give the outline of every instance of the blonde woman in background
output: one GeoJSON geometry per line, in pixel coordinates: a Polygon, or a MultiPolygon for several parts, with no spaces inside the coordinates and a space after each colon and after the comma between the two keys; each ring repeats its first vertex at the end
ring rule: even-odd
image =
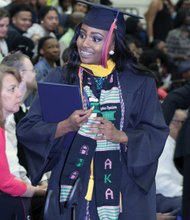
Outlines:
{"type": "Polygon", "coordinates": [[[11,114],[18,111],[21,103],[22,95],[19,89],[19,83],[20,79],[15,70],[11,68],[1,64],[0,67],[0,211],[1,219],[12,220],[17,219],[22,220],[26,220],[28,215],[29,200],[27,198],[31,197],[36,194],[41,195],[45,194],[45,190],[40,186],[35,187],[30,184],[28,184],[22,180],[11,174],[8,163],[6,153],[6,149],[5,134],[4,125],[7,117],[11,114]]]}

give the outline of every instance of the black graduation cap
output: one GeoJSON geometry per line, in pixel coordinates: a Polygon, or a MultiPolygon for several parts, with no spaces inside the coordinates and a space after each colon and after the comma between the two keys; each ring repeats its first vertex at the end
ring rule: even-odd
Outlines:
{"type": "Polygon", "coordinates": [[[109,31],[109,33],[106,42],[102,51],[102,55],[101,64],[103,67],[107,67],[107,63],[108,49],[111,39],[114,30],[122,33],[125,34],[125,24],[124,15],[133,16],[131,17],[141,18],[141,17],[131,14],[127,12],[123,12],[116,8],[115,8],[100,4],[89,2],[82,0],[77,0],[77,2],[81,2],[81,3],[89,5],[89,10],[85,16],[83,20],[83,24],[85,24],[91,27],[103,30],[109,31]]]}
{"type": "Polygon", "coordinates": [[[80,2],[89,5],[90,8],[85,17],[83,23],[91,27],[93,27],[95,28],[109,31],[111,26],[115,19],[117,20],[117,30],[119,31],[123,31],[125,30],[125,26],[124,15],[140,18],[139,16],[131,14],[127,12],[120,11],[119,9],[96,3],[94,3],[87,1],[81,0],[77,0],[77,2],[80,2]]]}

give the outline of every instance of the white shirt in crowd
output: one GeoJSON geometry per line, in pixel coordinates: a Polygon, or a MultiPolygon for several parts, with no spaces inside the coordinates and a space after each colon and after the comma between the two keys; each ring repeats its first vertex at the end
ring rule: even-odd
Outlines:
{"type": "MultiPolygon", "coordinates": [[[[30,179],[28,178],[26,169],[21,165],[19,164],[19,160],[17,155],[18,151],[17,144],[16,129],[16,125],[13,114],[10,114],[6,120],[5,126],[5,130],[6,148],[6,154],[9,166],[10,172],[17,177],[21,179],[27,183],[31,183],[30,179]]],[[[44,174],[41,180],[41,182],[43,181],[47,181],[50,177],[51,172],[48,172],[44,174]]],[[[21,106],[23,111],[26,112],[26,107],[23,103],[21,106]]]]}
{"type": "Polygon", "coordinates": [[[171,197],[182,196],[182,186],[183,178],[176,168],[173,160],[176,142],[169,134],[164,149],[159,159],[158,168],[156,176],[156,192],[157,194],[161,194],[167,197],[171,197]]]}
{"type": "Polygon", "coordinates": [[[13,114],[12,114],[8,116],[8,117],[5,124],[5,129],[6,147],[6,153],[9,166],[10,170],[11,173],[17,177],[28,183],[30,183],[30,181],[26,174],[27,174],[26,169],[22,166],[19,163],[18,157],[17,154],[18,151],[17,146],[16,129],[16,125],[13,114]]]}

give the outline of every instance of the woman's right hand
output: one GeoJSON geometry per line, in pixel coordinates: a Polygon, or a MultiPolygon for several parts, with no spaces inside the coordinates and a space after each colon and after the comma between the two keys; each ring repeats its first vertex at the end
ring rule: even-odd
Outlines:
{"type": "Polygon", "coordinates": [[[87,121],[93,110],[92,107],[91,109],[85,110],[77,110],[72,113],[67,119],[58,123],[57,128],[55,135],[55,139],[56,138],[60,137],[65,134],[72,131],[78,131],[79,128],[87,121]]]}

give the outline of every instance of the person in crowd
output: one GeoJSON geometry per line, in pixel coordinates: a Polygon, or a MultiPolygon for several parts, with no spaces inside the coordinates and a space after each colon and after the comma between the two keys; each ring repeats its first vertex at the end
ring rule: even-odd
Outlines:
{"type": "Polygon", "coordinates": [[[67,29],[68,27],[68,15],[72,13],[72,6],[73,0],[58,0],[57,3],[59,3],[55,6],[57,10],[59,15],[59,18],[60,26],[64,29],[62,30],[64,34],[65,29],[67,29]]]}
{"type": "Polygon", "coordinates": [[[190,180],[189,170],[190,162],[190,150],[189,152],[190,146],[189,136],[190,124],[190,112],[189,110],[190,102],[189,98],[190,94],[190,82],[189,82],[185,84],[185,85],[170,92],[162,104],[162,107],[165,119],[168,125],[171,121],[173,116],[176,109],[188,109],[188,114],[187,118],[183,124],[178,136],[178,138],[176,144],[176,149],[174,157],[174,161],[176,166],[179,171],[183,176],[184,181],[183,182],[183,186],[182,207],[182,219],[184,220],[188,220],[190,215],[190,206],[189,208],[190,200],[190,192],[189,188],[190,180]]]}
{"type": "Polygon", "coordinates": [[[75,27],[80,23],[81,23],[85,15],[83,12],[76,12],[78,11],[74,12],[70,15],[68,15],[69,19],[68,17],[69,28],[67,30],[62,36],[59,40],[59,41],[61,52],[60,54],[62,54],[65,49],[68,48],[73,37],[75,32],[75,27]]]}
{"type": "Polygon", "coordinates": [[[0,8],[0,60],[1,62],[2,58],[8,54],[8,47],[5,39],[7,35],[9,22],[9,15],[8,11],[2,8],[0,8]]]}
{"type": "Polygon", "coordinates": [[[31,25],[31,18],[32,14],[31,10],[28,5],[24,4],[15,4],[15,5],[10,11],[10,19],[11,21],[9,26],[7,35],[6,40],[5,38],[8,47],[8,51],[11,52],[20,50],[21,51],[25,54],[29,56],[31,58],[33,57],[33,53],[34,45],[31,39],[24,37],[23,35],[26,31],[31,25]]]}
{"type": "MultiPolygon", "coordinates": [[[[23,35],[29,28],[32,24],[32,12],[29,6],[25,4],[16,4],[15,6],[11,8],[10,13],[10,23],[8,31],[6,41],[10,52],[11,51],[15,50],[20,48],[19,47],[18,41],[26,41],[25,39],[23,40],[23,35]]],[[[33,45],[32,41],[29,39],[27,39],[28,43],[29,41],[31,45],[33,45]]]]}
{"type": "MultiPolygon", "coordinates": [[[[24,151],[25,149],[23,145],[17,141],[16,132],[16,125],[22,117],[24,117],[27,112],[29,108],[32,100],[37,88],[36,75],[34,67],[29,58],[29,57],[20,52],[16,52],[7,56],[3,59],[2,64],[15,68],[18,72],[20,76],[21,80],[19,87],[23,94],[21,103],[19,111],[15,113],[10,115],[7,119],[5,124],[6,144],[6,151],[10,169],[13,174],[29,183],[31,183],[28,177],[28,170],[30,169],[28,166],[26,155],[24,151]]],[[[30,210],[32,220],[39,220],[42,216],[43,207],[44,203],[44,196],[33,196],[31,203],[31,212],[30,210]]],[[[46,187],[47,183],[48,176],[44,175],[42,179],[39,183],[39,185],[46,187]]]]}
{"type": "Polygon", "coordinates": [[[35,23],[28,29],[26,34],[24,35],[27,37],[32,39],[35,44],[37,44],[40,38],[47,36],[51,36],[56,37],[58,33],[57,32],[58,27],[59,23],[58,13],[56,9],[57,8],[55,8],[51,6],[42,6],[39,12],[39,16],[40,24],[36,23],[35,23]]]}
{"type": "Polygon", "coordinates": [[[139,62],[151,70],[154,71],[157,81],[158,93],[160,100],[162,100],[166,97],[169,90],[172,82],[171,81],[172,76],[170,72],[170,62],[167,55],[163,51],[154,49],[149,49],[151,50],[145,50],[141,55],[139,59],[139,62]]]}
{"type": "Polygon", "coordinates": [[[175,73],[175,77],[172,81],[171,88],[171,90],[176,89],[183,86],[190,81],[190,62],[187,60],[185,61],[180,62],[177,68],[176,75],[175,73]]]}
{"type": "Polygon", "coordinates": [[[172,29],[173,25],[173,21],[171,9],[173,10],[174,7],[171,1],[172,0],[152,0],[150,3],[150,4],[146,13],[145,12],[145,17],[147,26],[147,30],[148,38],[149,43],[150,43],[154,40],[157,39],[165,41],[167,35],[170,30],[172,29]]]}
{"type": "MultiPolygon", "coordinates": [[[[59,13],[59,19],[60,25],[59,32],[62,32],[63,36],[68,30],[73,25],[69,22],[71,22],[71,18],[73,13],[76,14],[85,14],[88,10],[88,5],[83,2],[81,2],[77,0],[68,1],[66,0],[62,0],[58,2],[60,3],[59,4],[57,8],[57,9],[59,13]],[[65,11],[67,7],[68,7],[68,11],[65,11]],[[63,4],[63,7],[61,7],[61,4],[63,4]],[[62,31],[61,29],[62,27],[62,31]]],[[[80,23],[80,19],[78,16],[78,23],[80,23]]]]}
{"type": "Polygon", "coordinates": [[[189,0],[178,0],[175,6],[176,11],[177,11],[184,8],[185,9],[190,9],[190,4],[189,0]]]}
{"type": "Polygon", "coordinates": [[[161,40],[154,40],[149,46],[150,50],[151,49],[159,51],[157,52],[162,51],[159,53],[164,55],[161,57],[167,57],[168,62],[167,60],[168,65],[165,66],[168,66],[168,72],[171,74],[165,74],[164,79],[164,83],[168,84],[168,86],[167,86],[169,89],[170,90],[174,89],[175,87],[178,83],[176,80],[177,78],[177,70],[178,68],[173,60],[173,59],[168,53],[168,49],[166,44],[167,43],[161,40]]]}
{"type": "MultiPolygon", "coordinates": [[[[60,5],[62,1],[64,6],[64,4],[72,4],[69,7],[67,12],[62,11],[60,7],[61,6],[58,6],[59,16],[60,25],[63,27],[63,36],[72,26],[71,22],[70,24],[72,18],[71,18],[73,13],[76,14],[80,15],[81,14],[85,14],[88,10],[88,5],[84,2],[83,2],[76,0],[71,0],[73,1],[67,0],[62,0],[60,1],[60,5]]],[[[80,23],[81,22],[80,17],[78,17],[78,22],[76,23],[80,23]]]]}
{"type": "Polygon", "coordinates": [[[173,59],[177,66],[181,61],[188,60],[190,60],[190,32],[189,28],[190,24],[190,15],[189,10],[187,10],[181,9],[178,13],[177,17],[178,16],[180,16],[182,18],[182,22],[180,18],[180,25],[176,28],[170,31],[167,36],[166,40],[166,44],[168,49],[168,53],[172,59],[173,59]]]}
{"type": "Polygon", "coordinates": [[[47,4],[47,0],[29,0],[29,6],[31,7],[32,11],[32,23],[38,23],[39,21],[39,11],[41,8],[42,7],[46,5],[47,4]]]}
{"type": "Polygon", "coordinates": [[[27,219],[28,211],[28,199],[24,197],[31,197],[36,194],[40,195],[44,195],[45,191],[43,187],[37,186],[35,187],[19,178],[11,173],[9,165],[7,159],[6,151],[5,132],[4,125],[5,127],[6,118],[11,114],[18,111],[19,109],[22,97],[22,94],[19,89],[19,81],[20,79],[18,73],[13,69],[2,64],[0,66],[0,100],[0,140],[1,144],[0,151],[1,149],[0,157],[1,155],[0,161],[1,165],[0,166],[1,171],[0,174],[1,175],[0,180],[0,210],[1,218],[7,220],[16,219],[23,220],[27,219]]]}
{"type": "MultiPolygon", "coordinates": [[[[29,105],[25,105],[24,103],[30,95],[36,92],[37,88],[37,83],[35,78],[36,76],[33,65],[30,60],[29,57],[20,52],[16,52],[16,53],[8,55],[2,60],[2,64],[15,68],[18,72],[20,76],[21,80],[19,87],[23,94],[20,111],[14,115],[9,116],[10,119],[10,123],[15,124],[15,120],[17,123],[20,119],[19,116],[21,117],[26,114],[27,111],[29,107],[29,105]],[[13,123],[11,122],[14,121],[13,123]]],[[[24,158],[23,153],[22,146],[18,148],[18,156],[20,159],[20,164],[24,166],[27,170],[27,164],[25,159],[24,158]]],[[[16,126],[11,126],[10,132],[11,132],[15,133],[16,128],[14,127],[16,126]]],[[[16,151],[15,155],[17,158],[17,142],[15,146],[16,151]]],[[[13,146],[13,141],[9,141],[10,146],[12,144],[13,146]]],[[[7,125],[8,129],[9,125],[7,125]]],[[[12,134],[13,138],[14,134],[12,134]]],[[[14,165],[14,169],[15,171],[15,167],[14,165]]],[[[18,170],[20,169],[21,170],[19,167],[18,170]]]]}
{"type": "Polygon", "coordinates": [[[179,76],[181,79],[185,79],[183,80],[187,82],[190,80],[190,62],[188,61],[185,61],[181,62],[178,66],[178,72],[177,70],[178,75],[181,75],[179,76]]]}
{"type": "Polygon", "coordinates": [[[77,0],[73,0],[72,3],[72,13],[75,12],[81,12],[85,14],[86,14],[89,8],[88,5],[77,0]]]}
{"type": "Polygon", "coordinates": [[[21,79],[20,88],[23,94],[22,102],[25,103],[24,111],[28,108],[30,107],[32,100],[28,97],[34,97],[35,94],[37,89],[36,74],[36,72],[32,63],[29,57],[21,52],[16,52],[6,56],[2,61],[2,64],[4,64],[14,68],[19,72],[21,79]]]}
{"type": "Polygon", "coordinates": [[[141,21],[140,21],[141,19],[136,18],[132,17],[128,17],[126,20],[126,36],[127,40],[135,40],[139,41],[139,42],[143,48],[147,47],[148,45],[148,40],[146,30],[143,29],[141,21]]]}
{"type": "Polygon", "coordinates": [[[61,55],[61,59],[62,65],[63,65],[67,64],[69,57],[69,48],[66,48],[61,55]]]}
{"type": "Polygon", "coordinates": [[[162,153],[160,158],[159,159],[158,168],[156,176],[156,181],[157,203],[157,212],[166,213],[166,212],[170,212],[174,213],[174,216],[179,215],[181,210],[182,200],[182,184],[183,180],[182,176],[176,168],[173,160],[174,156],[175,149],[177,137],[182,125],[186,119],[187,115],[187,112],[183,110],[176,110],[173,118],[169,125],[170,131],[170,133],[168,137],[162,153]]]}
{"type": "Polygon", "coordinates": [[[60,48],[58,40],[56,38],[49,36],[48,36],[40,39],[38,45],[38,55],[36,59],[38,60],[36,64],[35,63],[35,68],[37,72],[37,73],[36,77],[37,81],[42,81],[48,74],[54,68],[59,64],[60,58],[60,48]]]}
{"type": "Polygon", "coordinates": [[[139,61],[139,59],[142,53],[143,53],[143,49],[142,45],[139,40],[135,39],[130,38],[132,39],[128,40],[127,41],[127,45],[129,49],[133,54],[135,58],[139,61]]]}
{"type": "MultiPolygon", "coordinates": [[[[31,175],[34,185],[45,171],[52,170],[49,182],[49,189],[44,214],[46,219],[87,219],[96,220],[105,218],[109,219],[132,220],[151,220],[156,218],[155,182],[154,182],[158,159],[163,149],[168,133],[168,128],[165,124],[156,90],[155,79],[146,71],[137,64],[126,45],[125,32],[125,23],[123,13],[115,9],[96,4],[89,3],[91,8],[82,22],[77,28],[69,49],[69,56],[67,65],[54,71],[46,77],[46,82],[73,84],[79,85],[83,101],[83,109],[77,109],[67,118],[57,123],[48,123],[43,120],[39,97],[37,96],[27,115],[18,123],[17,132],[20,141],[24,144],[39,157],[31,158],[36,166],[36,171],[31,175]]],[[[65,97],[56,97],[61,100],[65,97]]]]}
{"type": "Polygon", "coordinates": [[[60,14],[71,14],[72,10],[72,4],[73,0],[58,0],[58,5],[57,9],[60,14]]]}
{"type": "Polygon", "coordinates": [[[157,40],[159,39],[155,40],[149,45],[150,49],[157,49],[162,51],[167,54],[168,50],[165,42],[161,40],[157,40]]]}

